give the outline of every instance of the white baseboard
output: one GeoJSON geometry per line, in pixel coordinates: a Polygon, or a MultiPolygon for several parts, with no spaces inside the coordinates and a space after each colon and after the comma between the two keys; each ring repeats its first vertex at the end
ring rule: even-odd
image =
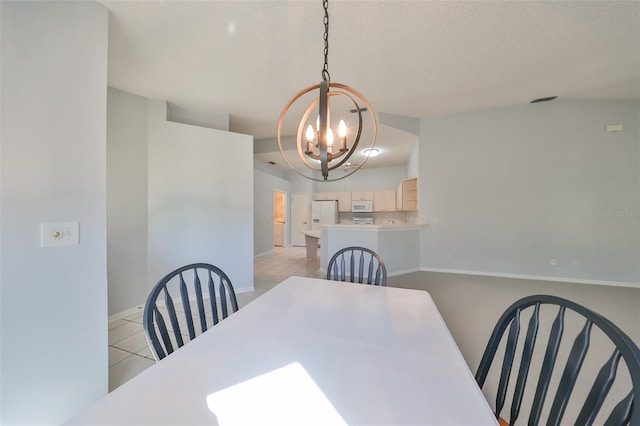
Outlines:
{"type": "Polygon", "coordinates": [[[398,276],[420,271],[422,269],[418,268],[413,268],[409,269],[400,271],[388,272],[387,276],[390,277],[398,276]]]}
{"type": "Polygon", "coordinates": [[[118,320],[130,315],[138,312],[144,309],[144,305],[139,305],[109,316],[108,318],[108,322],[110,323],[118,320]]]}
{"type": "Polygon", "coordinates": [[[623,287],[640,288],[640,283],[634,283],[614,281],[592,280],[565,277],[542,276],[518,274],[501,273],[480,271],[457,270],[453,269],[427,268],[420,268],[419,271],[430,272],[435,272],[457,274],[481,276],[497,277],[530,280],[571,283],[591,285],[598,285],[623,287]]]}

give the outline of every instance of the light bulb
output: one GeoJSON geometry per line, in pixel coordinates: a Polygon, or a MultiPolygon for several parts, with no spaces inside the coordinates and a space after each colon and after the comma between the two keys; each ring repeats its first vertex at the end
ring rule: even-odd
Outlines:
{"type": "Polygon", "coordinates": [[[344,138],[346,136],[347,132],[347,128],[345,123],[344,120],[340,120],[338,128],[338,133],[340,138],[344,138]]]}
{"type": "Polygon", "coordinates": [[[314,132],[312,126],[313,125],[309,125],[306,131],[306,138],[309,142],[313,141],[314,137],[314,132]]]}
{"type": "Polygon", "coordinates": [[[327,135],[327,146],[330,147],[333,145],[334,138],[332,130],[329,128],[328,127],[326,137],[327,135]]]}
{"type": "Polygon", "coordinates": [[[316,130],[319,131],[320,121],[319,116],[317,116],[316,125],[316,130]]]}

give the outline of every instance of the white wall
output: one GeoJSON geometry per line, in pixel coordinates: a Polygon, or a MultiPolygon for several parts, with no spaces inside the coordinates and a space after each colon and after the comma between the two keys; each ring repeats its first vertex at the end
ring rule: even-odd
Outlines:
{"type": "Polygon", "coordinates": [[[416,143],[410,155],[406,168],[406,173],[408,178],[419,177],[419,166],[420,162],[419,151],[420,144],[416,143]]]}
{"type": "Polygon", "coordinates": [[[238,292],[253,290],[253,137],[219,130],[170,122],[166,120],[166,102],[149,101],[148,154],[148,290],[162,277],[175,268],[194,262],[205,262],[214,264],[226,272],[238,292]]]}
{"type": "Polygon", "coordinates": [[[0,424],[58,424],[107,392],[106,197],[106,114],[108,12],[100,4],[86,2],[1,2],[1,161],[1,254],[0,258],[1,340],[1,369],[0,424]],[[40,249],[40,222],[78,221],[80,225],[80,245],[40,249]]]}
{"type": "MultiPolygon", "coordinates": [[[[286,205],[289,209],[291,190],[291,182],[261,170],[263,163],[256,161],[254,164],[254,251],[255,255],[263,254],[273,250],[274,234],[274,219],[273,215],[274,207],[274,191],[278,190],[287,193],[286,205]]],[[[290,222],[290,212],[288,212],[287,223],[290,222]]]]}
{"type": "MultiPolygon", "coordinates": [[[[337,181],[329,182],[316,182],[316,192],[364,191],[387,190],[396,190],[401,181],[407,177],[407,171],[406,167],[388,167],[386,168],[363,168],[346,178],[337,181]]],[[[342,171],[336,170],[330,173],[330,178],[333,178],[334,173],[339,175],[342,171]]]]}
{"type": "Polygon", "coordinates": [[[421,119],[419,207],[433,223],[421,234],[421,267],[428,269],[459,270],[632,283],[640,283],[640,194],[638,156],[640,140],[638,134],[639,102],[575,101],[557,101],[421,119]],[[624,125],[623,133],[605,133],[605,124],[620,123],[624,125]],[[627,212],[618,217],[607,212],[627,212]],[[551,265],[551,259],[556,259],[557,266],[551,265]]]}
{"type": "Polygon", "coordinates": [[[144,302],[147,296],[147,132],[147,99],[112,88],[108,88],[107,96],[107,249],[108,271],[108,306],[110,315],[124,311],[144,302]]]}
{"type": "MultiPolygon", "coordinates": [[[[431,272],[418,272],[401,276],[389,277],[388,286],[425,290],[429,292],[445,321],[472,372],[476,371],[493,327],[506,308],[520,298],[536,294],[547,294],[566,298],[584,306],[606,317],[628,334],[633,341],[640,342],[639,312],[640,300],[640,289],[594,285],[579,285],[567,283],[545,281],[431,272]]],[[[593,332],[588,353],[562,424],[574,424],[577,413],[578,402],[583,400],[603,362],[611,356],[611,347],[604,345],[600,333],[593,332]]],[[[483,391],[491,406],[495,406],[496,387],[494,381],[488,380],[483,391]]],[[[573,342],[571,322],[576,319],[568,314],[563,342],[565,348],[573,342]]],[[[617,378],[611,394],[622,398],[626,389],[617,378]]],[[[541,314],[541,327],[550,322],[557,312],[545,312],[543,307],[541,314]]],[[[531,372],[539,371],[542,357],[534,355],[531,372]]],[[[561,347],[557,365],[563,366],[568,353],[561,347]]],[[[545,348],[542,338],[546,335],[539,332],[538,353],[545,348]]],[[[528,386],[524,399],[530,398],[536,386],[528,386]]],[[[520,419],[524,421],[529,412],[524,404],[520,419]]],[[[491,377],[495,379],[499,372],[492,368],[491,377]]],[[[523,316],[523,329],[527,323],[527,316],[523,316]]],[[[624,377],[621,366],[618,376],[624,377]]],[[[584,324],[580,320],[578,330],[584,324]]],[[[498,353],[497,361],[502,359],[498,353]]],[[[610,398],[604,404],[611,403],[610,398]]],[[[547,403],[546,410],[551,406],[547,403]]],[[[508,413],[508,408],[502,413],[508,413]]]]}

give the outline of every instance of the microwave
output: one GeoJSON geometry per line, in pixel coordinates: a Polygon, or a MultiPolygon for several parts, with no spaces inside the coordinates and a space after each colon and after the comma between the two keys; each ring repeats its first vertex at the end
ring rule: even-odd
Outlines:
{"type": "Polygon", "coordinates": [[[352,201],[352,209],[351,211],[355,213],[364,213],[373,212],[373,201],[369,200],[365,200],[363,201],[352,201]]]}

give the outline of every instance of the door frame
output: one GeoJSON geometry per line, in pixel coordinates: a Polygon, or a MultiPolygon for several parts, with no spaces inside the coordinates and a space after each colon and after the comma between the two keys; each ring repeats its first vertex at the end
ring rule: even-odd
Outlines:
{"type": "MultiPolygon", "coordinates": [[[[273,192],[274,207],[272,210],[272,223],[275,223],[275,205],[276,193],[283,193],[283,218],[284,222],[283,237],[283,248],[289,246],[287,238],[288,234],[289,219],[288,204],[288,191],[282,190],[276,188],[273,192]]],[[[272,235],[272,242],[273,240],[273,233],[272,235]]]]}

